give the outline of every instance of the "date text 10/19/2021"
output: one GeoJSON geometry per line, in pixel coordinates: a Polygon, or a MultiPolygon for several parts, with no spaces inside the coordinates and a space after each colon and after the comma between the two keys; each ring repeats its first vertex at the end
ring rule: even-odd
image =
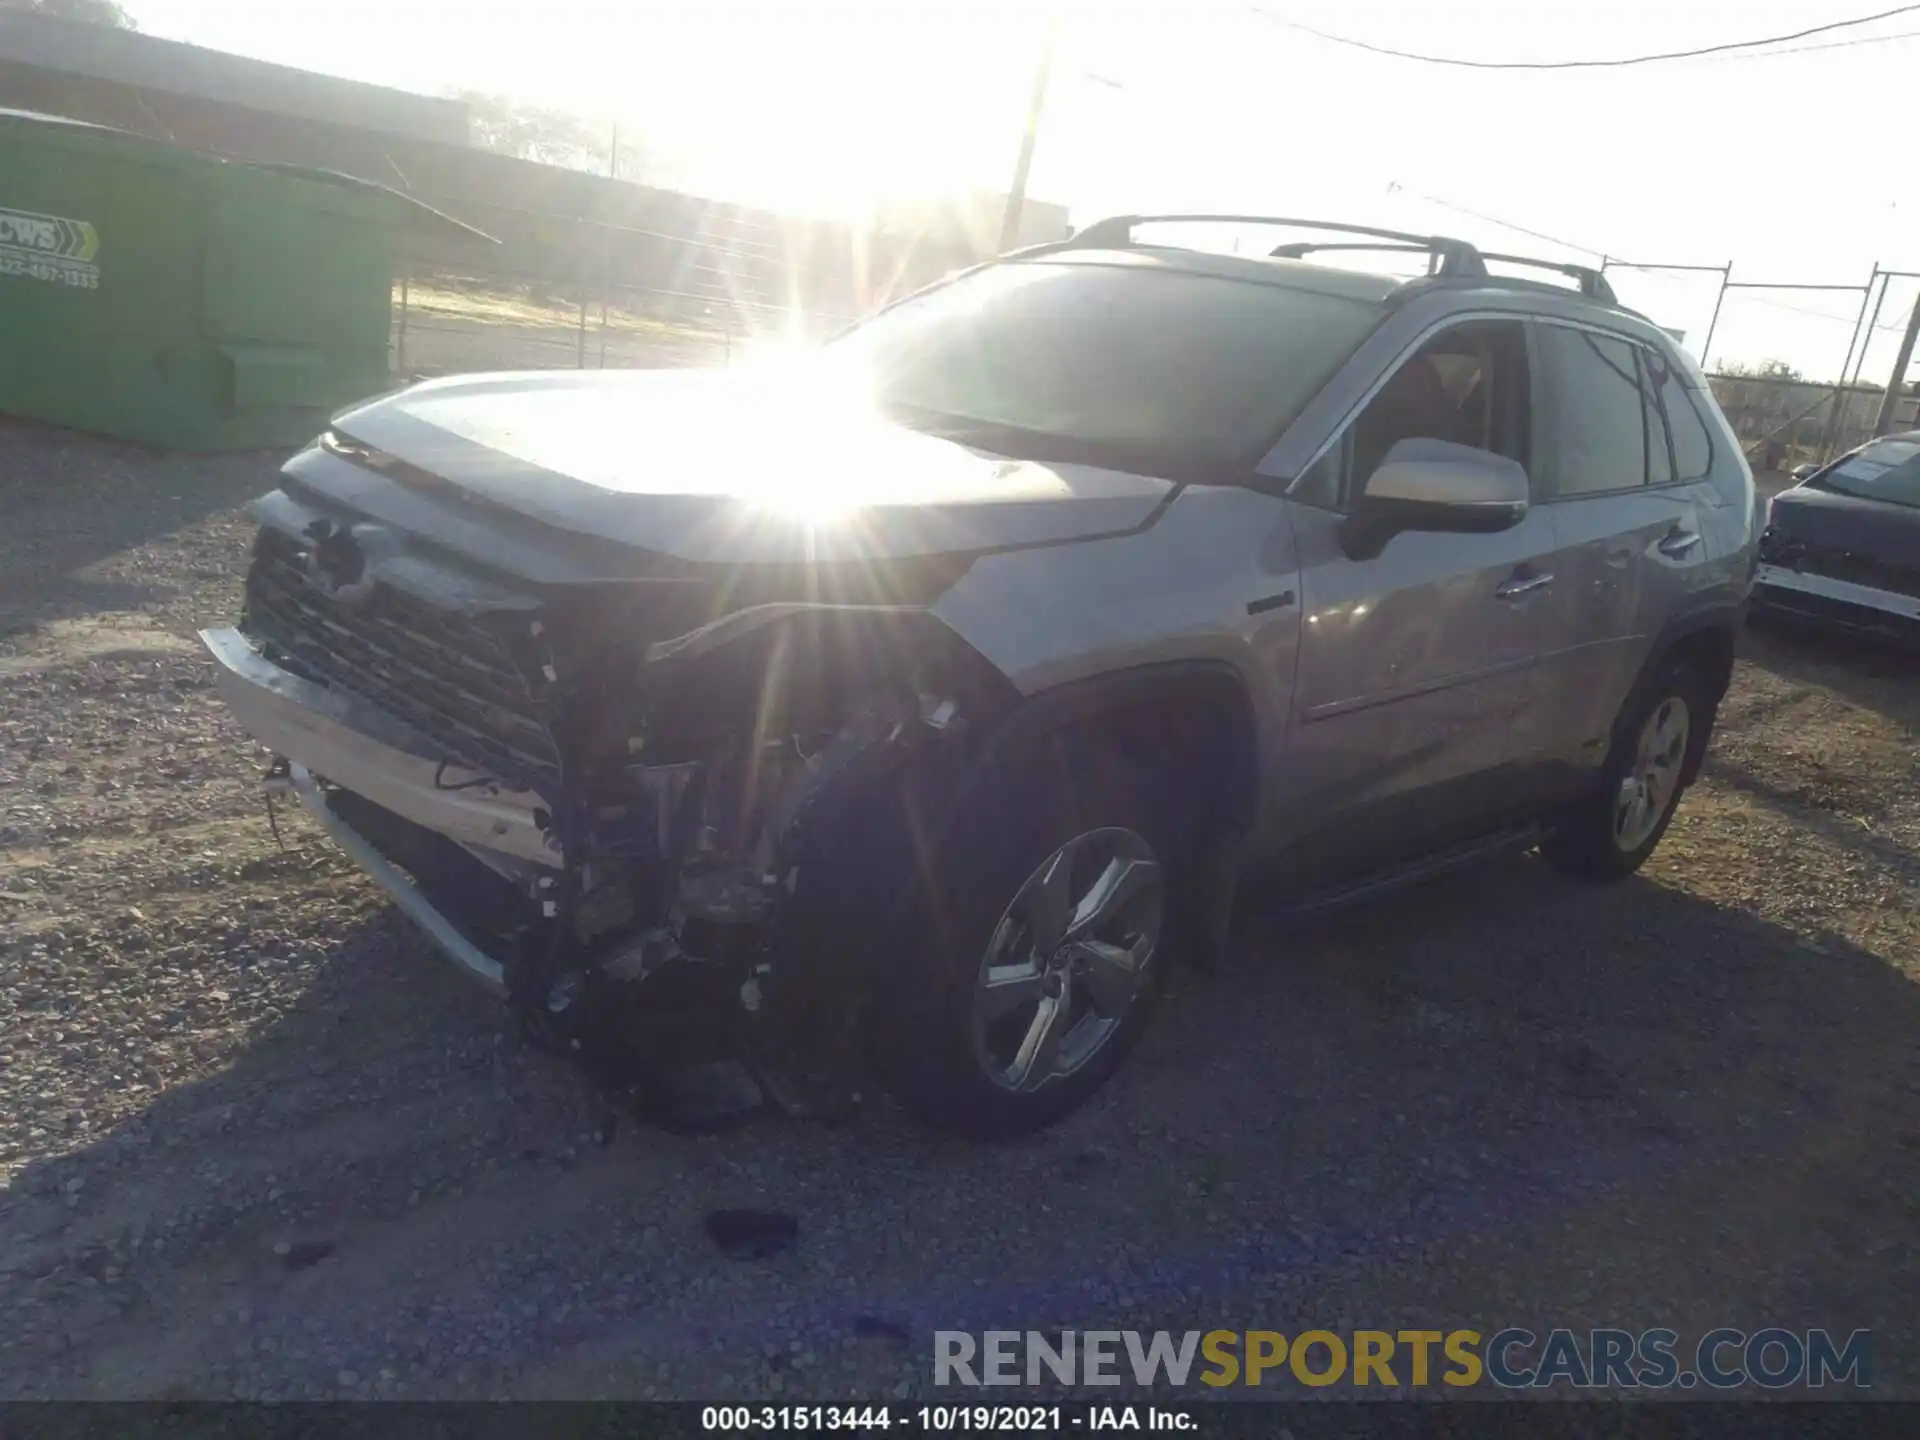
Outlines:
{"type": "Polygon", "coordinates": [[[705,1406],[701,1412],[701,1429],[718,1433],[746,1433],[768,1431],[888,1431],[896,1427],[912,1432],[1027,1432],[1056,1435],[1067,1430],[1142,1430],[1182,1433],[1200,1428],[1190,1412],[1152,1405],[941,1405],[923,1406],[851,1405],[705,1406]]]}

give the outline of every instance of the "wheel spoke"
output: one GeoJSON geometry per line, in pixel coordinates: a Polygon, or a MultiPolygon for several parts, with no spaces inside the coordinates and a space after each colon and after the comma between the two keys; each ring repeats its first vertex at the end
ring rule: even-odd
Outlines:
{"type": "Polygon", "coordinates": [[[1041,861],[1013,896],[989,940],[977,972],[972,999],[973,1046],[983,1072],[999,1088],[1031,1093],[1083,1068],[1125,1023],[1153,962],[1164,903],[1160,870],[1148,841],[1131,830],[1113,827],[1082,832],[1041,861]]]}
{"type": "Polygon", "coordinates": [[[1651,813],[1650,818],[1656,818],[1663,813],[1669,798],[1672,784],[1672,771],[1665,768],[1656,768],[1649,775],[1647,781],[1647,791],[1648,807],[1651,813]]]}
{"type": "Polygon", "coordinates": [[[1635,772],[1643,772],[1650,760],[1658,741],[1658,717],[1656,716],[1642,730],[1637,744],[1634,768],[1635,772]]]}
{"type": "Polygon", "coordinates": [[[1074,914],[1071,880],[1073,846],[1068,846],[1055,853],[1043,870],[1028,882],[1024,906],[1030,924],[1034,953],[1044,956],[1057,948],[1066,936],[1074,914]]]}
{"type": "Polygon", "coordinates": [[[1027,1089],[1038,1085],[1052,1074],[1056,1052],[1067,1023],[1070,993],[1064,990],[1058,996],[1043,996],[1018,1050],[1005,1073],[1005,1082],[1014,1089],[1027,1089]]]}
{"type": "Polygon", "coordinates": [[[1629,777],[1622,785],[1616,799],[1614,829],[1617,838],[1627,835],[1635,822],[1642,785],[1639,780],[1629,777]]]}
{"type": "Polygon", "coordinates": [[[987,968],[983,978],[978,1013],[983,1021],[990,1023],[1044,998],[1043,985],[1044,976],[1039,967],[1029,962],[987,968]]]}
{"type": "Polygon", "coordinates": [[[1118,856],[1111,861],[1076,907],[1063,937],[1070,941],[1082,939],[1124,912],[1129,903],[1157,880],[1158,866],[1150,860],[1118,856]]]}
{"type": "Polygon", "coordinates": [[[1630,851],[1645,843],[1661,823],[1680,788],[1680,777],[1690,737],[1691,715],[1684,700],[1671,694],[1648,716],[1640,731],[1635,762],[1630,773],[1622,782],[1616,803],[1614,829],[1616,844],[1630,851]]]}
{"type": "Polygon", "coordinates": [[[1139,989],[1145,964],[1150,955],[1149,942],[1142,940],[1130,948],[1091,938],[1073,942],[1072,951],[1075,959],[1084,965],[1077,977],[1086,984],[1096,1009],[1103,1017],[1116,1018],[1134,999],[1139,989]]]}

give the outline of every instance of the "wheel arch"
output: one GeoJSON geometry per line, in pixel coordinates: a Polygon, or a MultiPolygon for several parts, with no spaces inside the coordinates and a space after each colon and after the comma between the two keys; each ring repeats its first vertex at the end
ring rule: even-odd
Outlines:
{"type": "Polygon", "coordinates": [[[1154,663],[1066,683],[1031,696],[1008,714],[986,743],[974,767],[983,774],[1005,769],[1044,743],[1065,739],[1109,748],[1144,774],[1162,778],[1162,800],[1172,805],[1183,834],[1241,835],[1252,826],[1258,809],[1259,783],[1258,731],[1250,688],[1240,670],[1223,660],[1200,659],[1154,663]]]}
{"type": "MultiPolygon", "coordinates": [[[[1646,686],[1678,664],[1687,666],[1703,681],[1709,708],[1709,724],[1730,687],[1742,614],[1737,607],[1716,608],[1676,619],[1656,638],[1629,697],[1640,697],[1646,686]]],[[[1697,778],[1705,743],[1692,747],[1682,778],[1689,785],[1697,778]]],[[[1630,710],[1634,700],[1630,699],[1622,714],[1630,710]]]]}
{"type": "Polygon", "coordinates": [[[1166,816],[1180,846],[1170,887],[1183,896],[1205,892],[1197,876],[1217,860],[1216,843],[1234,843],[1251,824],[1257,809],[1257,733],[1251,694],[1238,669],[1220,660],[1158,663],[1059,685],[1015,703],[960,747],[928,747],[920,760],[870,777],[838,806],[799,862],[799,889],[777,913],[764,953],[800,1013],[832,1010],[849,994],[882,986],[916,930],[941,931],[948,900],[943,876],[947,854],[976,819],[1034,763],[1058,767],[1103,751],[1115,755],[1148,781],[1150,800],[1174,806],[1166,816]]]}

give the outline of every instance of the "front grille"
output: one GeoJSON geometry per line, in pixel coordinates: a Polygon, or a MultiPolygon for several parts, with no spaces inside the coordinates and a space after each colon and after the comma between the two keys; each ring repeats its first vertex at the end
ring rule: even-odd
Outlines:
{"type": "Polygon", "coordinates": [[[270,528],[260,533],[246,585],[246,627],[277,662],[309,679],[359,695],[416,728],[465,763],[518,785],[551,793],[560,775],[559,751],[538,702],[495,623],[442,610],[382,583],[352,605],[334,599],[310,580],[301,543],[270,528]]]}
{"type": "Polygon", "coordinates": [[[1757,598],[1768,612],[1855,632],[1880,636],[1909,644],[1920,644],[1920,623],[1868,607],[1830,597],[1776,587],[1763,587],[1757,598]]]}

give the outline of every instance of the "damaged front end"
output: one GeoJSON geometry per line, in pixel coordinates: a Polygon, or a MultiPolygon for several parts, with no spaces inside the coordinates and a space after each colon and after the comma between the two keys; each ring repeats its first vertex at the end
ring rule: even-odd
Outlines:
{"type": "Polygon", "coordinates": [[[266,499],[240,627],[202,632],[239,722],[278,756],[269,787],[291,792],[452,959],[511,1004],[536,1040],[589,1059],[616,1052],[661,1068],[729,1055],[745,1061],[772,1098],[792,1109],[836,1110],[857,1090],[857,1029],[875,970],[917,882],[915,839],[962,765],[969,745],[1013,699],[1004,679],[925,608],[965,562],[923,563],[917,575],[729,571],[723,578],[686,572],[564,585],[519,581],[278,492],[266,499]]]}

